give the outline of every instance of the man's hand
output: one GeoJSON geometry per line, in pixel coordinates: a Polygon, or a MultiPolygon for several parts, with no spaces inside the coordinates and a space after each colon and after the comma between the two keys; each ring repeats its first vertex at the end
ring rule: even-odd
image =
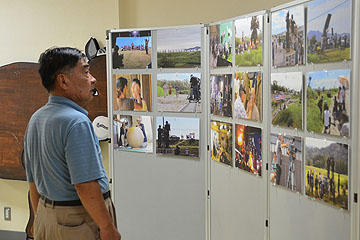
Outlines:
{"type": "Polygon", "coordinates": [[[115,227],[112,221],[112,219],[106,207],[98,182],[96,180],[92,181],[78,184],[75,184],[75,187],[82,203],[85,208],[97,225],[99,227],[100,231],[101,240],[120,240],[121,238],[120,234],[115,227]]]}
{"type": "Polygon", "coordinates": [[[103,240],[121,240],[121,236],[120,234],[114,226],[113,224],[112,224],[107,227],[103,228],[105,229],[100,229],[100,239],[103,240]]]}

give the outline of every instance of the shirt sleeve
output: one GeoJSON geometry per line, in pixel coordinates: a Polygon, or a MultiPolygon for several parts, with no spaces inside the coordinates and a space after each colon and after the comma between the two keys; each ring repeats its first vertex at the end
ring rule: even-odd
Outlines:
{"type": "Polygon", "coordinates": [[[24,138],[24,149],[23,147],[24,155],[24,161],[26,176],[26,180],[29,182],[34,182],[34,181],[31,168],[30,161],[27,149],[28,148],[27,139],[27,133],[28,129],[26,129],[26,132],[24,138]]]}
{"type": "Polygon", "coordinates": [[[101,150],[96,136],[95,135],[93,128],[90,122],[81,122],[74,125],[69,132],[65,146],[65,156],[69,171],[72,184],[76,184],[90,181],[99,179],[103,177],[102,164],[101,150]]]}

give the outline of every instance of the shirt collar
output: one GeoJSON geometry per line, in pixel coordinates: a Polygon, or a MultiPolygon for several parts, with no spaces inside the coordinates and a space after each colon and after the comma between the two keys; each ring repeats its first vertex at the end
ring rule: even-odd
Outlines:
{"type": "Polygon", "coordinates": [[[55,103],[69,106],[82,113],[88,116],[88,111],[81,107],[73,101],[65,97],[57,96],[50,95],[49,98],[48,103],[55,103]]]}

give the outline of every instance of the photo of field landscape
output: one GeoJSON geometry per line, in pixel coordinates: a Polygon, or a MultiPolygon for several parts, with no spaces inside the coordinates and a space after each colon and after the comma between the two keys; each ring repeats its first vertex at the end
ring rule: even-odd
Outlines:
{"type": "Polygon", "coordinates": [[[302,111],[303,107],[302,103],[303,83],[303,76],[301,72],[290,72],[286,73],[271,73],[271,89],[272,103],[271,101],[272,109],[272,125],[278,125],[284,127],[302,129],[302,111]]]}
{"type": "Polygon", "coordinates": [[[158,68],[192,68],[201,67],[201,27],[192,27],[190,28],[166,29],[161,29],[157,31],[157,60],[158,68]]]}

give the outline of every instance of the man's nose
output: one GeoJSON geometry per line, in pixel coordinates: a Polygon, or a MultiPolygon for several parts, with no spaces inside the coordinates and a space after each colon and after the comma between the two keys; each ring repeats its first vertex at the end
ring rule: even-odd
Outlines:
{"type": "Polygon", "coordinates": [[[97,81],[95,77],[92,77],[94,76],[90,74],[91,78],[91,82],[93,83],[97,83],[95,82],[97,81]]]}

